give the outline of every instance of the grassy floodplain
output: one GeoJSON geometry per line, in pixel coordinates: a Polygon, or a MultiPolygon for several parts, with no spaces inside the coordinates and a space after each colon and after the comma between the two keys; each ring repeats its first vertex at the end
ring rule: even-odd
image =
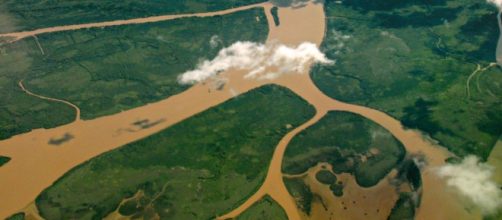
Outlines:
{"type": "Polygon", "coordinates": [[[502,132],[502,76],[502,69],[495,66],[474,74],[467,86],[468,77],[477,69],[478,64],[482,69],[495,61],[495,50],[499,32],[496,17],[496,9],[484,1],[466,0],[413,1],[409,0],[398,1],[378,0],[372,1],[347,0],[338,5],[335,1],[326,1],[325,9],[328,20],[328,30],[322,49],[331,58],[337,60],[337,65],[314,68],[311,75],[316,84],[323,92],[332,97],[344,101],[368,106],[386,112],[401,120],[406,127],[419,129],[432,137],[458,155],[474,154],[486,159],[498,137],[502,132]]]}
{"type": "Polygon", "coordinates": [[[37,94],[69,101],[80,107],[82,119],[90,119],[115,113],[163,99],[183,91],[189,87],[177,84],[177,76],[185,71],[192,69],[203,59],[212,58],[222,48],[240,40],[264,42],[268,34],[268,25],[263,9],[257,8],[221,16],[198,18],[188,18],[152,23],[77,30],[44,34],[34,38],[27,38],[15,43],[0,45],[0,97],[3,101],[0,105],[0,140],[36,128],[49,128],[71,122],[74,118],[74,109],[63,104],[46,101],[27,95],[16,84],[22,79],[27,89],[37,94]],[[210,44],[211,38],[216,39],[216,43],[210,44]],[[39,41],[41,48],[36,45],[39,41]]]}
{"type": "MultiPolygon", "coordinates": [[[[326,162],[332,165],[334,174],[349,173],[355,176],[357,184],[363,187],[370,187],[375,185],[381,180],[393,169],[398,167],[406,153],[401,143],[397,140],[385,129],[371,121],[353,113],[332,111],[325,116],[317,123],[298,134],[290,143],[285,153],[282,171],[287,174],[300,174],[322,162],[326,162]]],[[[312,202],[314,196],[309,188],[301,178],[285,178],[284,180],[289,191],[297,200],[297,204],[306,214],[310,214],[312,202]]],[[[343,196],[342,186],[337,183],[336,178],[330,171],[323,170],[316,174],[316,178],[319,182],[329,185],[335,196],[343,196]]]]}
{"type": "Polygon", "coordinates": [[[280,205],[275,202],[271,197],[266,196],[256,203],[236,218],[236,220],[286,220],[288,219],[286,214],[280,205]]]}
{"type": "Polygon", "coordinates": [[[280,139],[293,128],[305,122],[314,115],[315,109],[306,102],[285,88],[274,86],[264,86],[237,97],[177,124],[161,132],[99,156],[73,169],[47,189],[35,200],[41,215],[47,219],[99,219],[118,209],[121,213],[138,217],[158,216],[162,218],[183,219],[208,219],[224,213],[239,205],[258,188],[264,179],[273,152],[280,139]]]}
{"type": "Polygon", "coordinates": [[[169,14],[176,14],[206,12],[222,10],[256,3],[265,2],[265,0],[227,0],[223,1],[201,0],[175,0],[153,1],[113,0],[101,1],[103,0],[90,0],[74,1],[68,0],[46,1],[16,0],[5,0],[0,7],[0,12],[3,22],[0,22],[0,33],[4,33],[25,30],[30,30],[39,28],[75,24],[127,19],[169,14]]]}

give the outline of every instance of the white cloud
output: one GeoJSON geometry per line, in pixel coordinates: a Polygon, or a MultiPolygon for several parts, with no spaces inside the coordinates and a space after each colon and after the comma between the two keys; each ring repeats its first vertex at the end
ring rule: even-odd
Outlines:
{"type": "Polygon", "coordinates": [[[216,77],[220,73],[230,69],[244,70],[249,72],[243,77],[254,79],[273,79],[278,77],[283,74],[292,73],[302,73],[309,63],[317,63],[330,64],[334,62],[330,60],[317,48],[315,44],[309,42],[305,42],[295,47],[290,47],[280,44],[271,44],[267,45],[263,44],[244,41],[246,42],[237,42],[226,48],[223,48],[213,60],[206,60],[199,64],[195,70],[188,71],[182,74],[178,77],[178,81],[183,84],[192,84],[204,81],[209,78],[216,77]],[[273,71],[268,70],[273,69],[273,71]]]}
{"type": "Polygon", "coordinates": [[[215,48],[221,43],[221,39],[218,37],[220,36],[214,35],[210,38],[210,44],[211,48],[215,48]]]}
{"type": "Polygon", "coordinates": [[[447,180],[447,184],[455,188],[463,195],[470,199],[475,205],[479,207],[482,212],[487,215],[492,214],[498,211],[498,209],[502,208],[502,191],[492,179],[494,168],[486,164],[479,162],[478,158],[474,156],[467,156],[460,164],[447,164],[441,167],[437,170],[437,174],[447,180]]]}
{"type": "Polygon", "coordinates": [[[497,7],[500,9],[498,10],[502,10],[502,0],[487,0],[487,2],[493,4],[497,7]]]}

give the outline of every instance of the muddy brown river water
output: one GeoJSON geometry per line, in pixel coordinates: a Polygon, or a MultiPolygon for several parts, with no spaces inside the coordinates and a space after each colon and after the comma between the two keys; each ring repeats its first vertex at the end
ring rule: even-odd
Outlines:
{"type": "MultiPolygon", "coordinates": [[[[479,213],[468,213],[454,193],[447,189],[444,182],[433,174],[433,167],[442,165],[450,153],[443,148],[433,145],[418,132],[404,129],[400,122],[384,113],[365,107],[340,102],[325,95],[312,83],[307,70],[302,74],[287,74],[273,81],[243,79],[244,71],[231,70],[223,74],[229,77],[229,82],[222,90],[209,92],[212,88],[210,83],[195,85],[184,92],[161,101],[112,115],[85,121],[78,120],[70,124],[51,129],[38,129],[0,142],[0,155],[10,156],[12,160],[0,169],[0,219],[29,206],[39,193],[72,168],[98,155],[160,131],[195,114],[217,105],[233,97],[236,93],[242,93],[269,83],[274,83],[287,87],[313,105],[318,113],[307,122],[287,134],[279,143],[274,153],[266,179],[256,193],[236,209],[220,218],[229,218],[237,216],[265,195],[269,195],[282,206],[291,220],[305,218],[296,207],[294,200],[288,192],[282,180],[281,165],[286,146],[295,135],[316,122],[331,110],[346,111],[356,113],[376,122],[388,130],[403,143],[409,153],[421,153],[426,156],[428,163],[422,174],[423,184],[423,193],[422,202],[417,214],[417,219],[480,219],[479,213]],[[123,132],[129,129],[134,129],[132,123],[145,119],[162,122],[154,126],[132,132],[123,132]],[[57,147],[49,144],[49,140],[60,137],[66,134],[72,135],[73,139],[57,147]]],[[[157,17],[48,28],[33,31],[7,34],[16,40],[37,34],[58,31],[66,31],[84,28],[151,22],[189,16],[206,16],[229,13],[254,7],[263,7],[266,13],[270,29],[267,43],[281,43],[291,46],[298,45],[306,41],[320,45],[325,33],[325,18],[322,4],[309,3],[304,7],[294,9],[290,8],[279,9],[280,26],[276,27],[270,14],[271,4],[266,3],[217,12],[192,15],[158,16],[157,17]]]]}

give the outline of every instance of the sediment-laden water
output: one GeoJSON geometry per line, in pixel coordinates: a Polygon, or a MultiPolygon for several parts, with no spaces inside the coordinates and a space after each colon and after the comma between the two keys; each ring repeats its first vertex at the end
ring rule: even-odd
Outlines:
{"type": "MultiPolygon", "coordinates": [[[[445,185],[432,171],[433,167],[444,164],[444,160],[451,155],[444,149],[433,145],[418,132],[404,129],[400,122],[384,113],[365,107],[340,102],[325,95],[312,83],[307,68],[303,74],[289,74],[273,81],[261,80],[245,80],[242,76],[247,72],[231,70],[223,74],[229,77],[227,85],[219,91],[211,91],[210,83],[196,85],[182,93],[158,102],[115,114],[86,121],[79,121],[52,129],[38,129],[0,142],[0,155],[10,156],[13,160],[0,169],[0,219],[22,209],[32,202],[40,192],[72,168],[98,155],[160,131],[195,114],[222,103],[235,95],[269,83],[274,83],[287,87],[313,105],[317,111],[315,117],[287,134],[279,143],[274,153],[266,179],[260,189],[239,207],[221,218],[237,216],[265,195],[269,195],[281,205],[291,220],[304,218],[298,210],[294,201],[283,183],[281,169],[283,156],[287,145],[294,136],[319,120],[330,110],[348,111],[359,114],[379,124],[388,130],[403,143],[409,153],[420,153],[425,155],[429,164],[422,173],[423,187],[423,194],[421,206],[417,214],[417,219],[480,219],[478,214],[469,214],[445,185]],[[163,121],[151,127],[130,132],[137,120],[163,121]],[[60,137],[69,133],[73,138],[57,147],[49,144],[49,140],[60,137]]],[[[273,5],[268,3],[217,12],[186,15],[164,16],[118,21],[48,28],[27,32],[4,34],[17,40],[32,35],[57,31],[66,31],[92,27],[102,27],[125,24],[152,22],[190,16],[206,16],[230,13],[254,7],[263,7],[267,15],[270,30],[267,42],[295,46],[307,41],[320,45],[325,34],[325,18],[322,4],[311,3],[299,8],[280,8],[279,13],[281,25],[275,26],[270,10],[273,5]]]]}

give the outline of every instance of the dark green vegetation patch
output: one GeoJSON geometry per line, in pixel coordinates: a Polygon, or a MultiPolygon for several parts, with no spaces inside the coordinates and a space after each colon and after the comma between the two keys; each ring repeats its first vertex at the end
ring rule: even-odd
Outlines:
{"type": "MultiPolygon", "coordinates": [[[[36,128],[49,128],[54,127],[72,122],[75,118],[75,110],[66,104],[44,100],[24,93],[19,86],[17,81],[21,80],[21,76],[26,74],[27,66],[17,61],[25,59],[22,54],[15,54],[12,56],[2,56],[5,48],[0,45],[0,100],[2,100],[0,103],[0,140],[5,139],[17,134],[24,133],[36,128]]],[[[16,50],[22,49],[17,45],[11,45],[9,49],[16,50]]]]}
{"type": "Polygon", "coordinates": [[[24,220],[25,218],[26,217],[24,212],[21,212],[14,214],[6,218],[5,220],[24,220]]]}
{"type": "Polygon", "coordinates": [[[2,156],[0,156],[0,167],[4,165],[10,161],[11,159],[10,157],[2,156]]]}
{"type": "Polygon", "coordinates": [[[156,134],[101,155],[73,169],[37,197],[36,202],[42,216],[48,219],[100,219],[117,209],[122,214],[144,217],[157,215],[165,219],[209,219],[225,213],[238,206],[258,188],[264,179],[275,147],[281,138],[292,129],[288,123],[296,127],[315,115],[315,109],[306,102],[288,90],[277,86],[265,86],[247,93],[190,118],[156,134]]]}
{"type": "Polygon", "coordinates": [[[278,204],[269,196],[265,196],[265,197],[253,205],[239,216],[235,220],[288,220],[287,216],[282,207],[278,204]]]}
{"type": "Polygon", "coordinates": [[[328,30],[322,48],[329,58],[337,60],[337,66],[318,66],[312,72],[312,77],[318,87],[329,96],[343,101],[365,105],[386,112],[399,119],[406,127],[420,129],[460,156],[475,154],[486,159],[502,131],[502,75],[502,69],[495,66],[475,74],[467,85],[468,78],[477,68],[478,63],[482,68],[495,61],[495,51],[499,33],[496,16],[497,10],[485,1],[471,0],[440,0],[436,1],[414,0],[376,0],[372,1],[346,0],[339,4],[334,1],[326,1],[325,9],[328,20],[328,30]]]}
{"type": "Polygon", "coordinates": [[[342,183],[335,182],[337,183],[333,183],[330,185],[330,189],[335,196],[339,197],[343,196],[343,189],[344,187],[342,183]]]}
{"type": "Polygon", "coordinates": [[[275,6],[271,8],[271,14],[272,14],[275,26],[279,26],[280,25],[280,21],[279,14],[278,15],[279,8],[276,6],[275,6]]]}
{"type": "Polygon", "coordinates": [[[121,0],[78,0],[80,1],[68,0],[45,1],[39,0],[4,0],[0,6],[0,15],[3,20],[0,24],[0,33],[34,29],[46,27],[97,22],[104,21],[128,19],[160,15],[190,13],[214,11],[222,10],[256,3],[265,2],[265,0],[175,0],[149,1],[121,0]]]}
{"type": "Polygon", "coordinates": [[[401,193],[398,200],[393,208],[392,207],[391,213],[388,218],[388,220],[413,220],[415,216],[415,207],[411,194],[407,193],[401,193]]]}
{"type": "Polygon", "coordinates": [[[334,174],[327,170],[321,170],[317,172],[315,176],[317,181],[321,182],[320,183],[329,185],[335,183],[337,179],[337,178],[334,174]]]}
{"type": "Polygon", "coordinates": [[[421,174],[420,170],[416,164],[412,159],[408,159],[403,161],[403,162],[398,169],[398,179],[408,182],[412,191],[417,191],[422,185],[421,174]]]}
{"type": "Polygon", "coordinates": [[[357,182],[360,186],[367,187],[375,185],[383,178],[404,158],[405,150],[401,143],[394,138],[389,132],[377,124],[361,116],[351,113],[345,112],[331,111],[317,123],[303,131],[293,138],[286,151],[283,162],[283,172],[290,174],[297,174],[305,172],[310,168],[321,162],[326,162],[332,165],[335,173],[350,173],[354,175],[357,182]]]}
{"type": "Polygon", "coordinates": [[[41,127],[48,128],[71,122],[74,118],[74,109],[61,103],[51,102],[27,95],[17,85],[22,78],[27,89],[37,94],[69,101],[80,107],[83,119],[89,119],[118,112],[160,100],[185,90],[189,86],[182,86],[177,83],[177,76],[182,73],[195,67],[201,59],[212,59],[220,49],[240,40],[265,42],[268,32],[268,25],[262,8],[233,13],[228,15],[203,18],[189,18],[153,23],[107,27],[45,34],[38,36],[39,47],[35,38],[30,37],[12,44],[0,44],[0,128],[0,139],[41,127]],[[218,40],[217,44],[211,44],[210,39],[216,35],[218,40]]]}
{"type": "Polygon", "coordinates": [[[310,215],[312,207],[312,203],[314,198],[314,195],[311,190],[309,186],[305,183],[303,179],[299,178],[283,178],[283,180],[285,184],[287,189],[293,198],[295,198],[297,206],[300,210],[308,215],[310,215]]]}

